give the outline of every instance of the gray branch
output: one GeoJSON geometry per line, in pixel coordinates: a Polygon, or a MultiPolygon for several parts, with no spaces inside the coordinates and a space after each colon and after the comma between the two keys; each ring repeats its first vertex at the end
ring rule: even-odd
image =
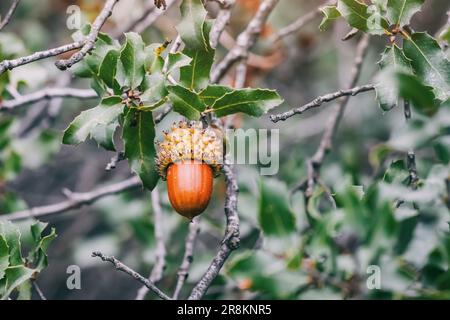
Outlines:
{"type": "Polygon", "coordinates": [[[187,277],[188,277],[190,265],[192,264],[193,260],[193,255],[196,239],[200,231],[199,224],[199,217],[193,219],[189,226],[189,231],[185,243],[185,249],[183,259],[178,271],[177,276],[177,280],[176,287],[173,294],[173,299],[177,300],[187,277]]]}
{"type": "Polygon", "coordinates": [[[87,37],[86,36],[85,42],[82,48],[68,59],[57,60],[55,64],[57,68],[61,70],[65,70],[69,68],[83,59],[87,53],[91,51],[94,47],[99,32],[109,16],[111,16],[113,10],[115,6],[119,0],[108,0],[100,13],[96,18],[92,25],[91,30],[87,37]]]}
{"type": "Polygon", "coordinates": [[[46,88],[27,95],[23,95],[12,100],[0,101],[0,111],[11,110],[21,106],[34,103],[43,100],[50,100],[56,98],[67,98],[90,99],[97,98],[98,96],[94,90],[87,89],[65,88],[46,88]]]}
{"type": "Polygon", "coordinates": [[[323,103],[332,101],[345,96],[354,96],[360,93],[371,91],[375,90],[375,85],[371,84],[367,84],[369,85],[359,86],[345,90],[341,90],[336,92],[327,94],[316,98],[310,102],[298,108],[296,108],[280,114],[270,116],[271,121],[275,123],[279,121],[284,121],[297,114],[301,114],[305,112],[310,109],[320,107],[323,103]]]}
{"type": "Polygon", "coordinates": [[[26,210],[0,215],[0,220],[7,220],[12,221],[30,218],[36,218],[49,215],[61,213],[81,207],[81,206],[90,204],[106,196],[123,192],[137,187],[141,185],[140,179],[137,177],[133,177],[126,180],[113,184],[95,189],[89,192],[81,193],[71,192],[67,190],[65,192],[67,200],[57,203],[49,205],[31,208],[26,210]]]}
{"type": "Polygon", "coordinates": [[[229,23],[231,16],[231,11],[236,1],[237,0],[225,0],[219,3],[221,8],[214,22],[214,24],[210,33],[210,44],[212,48],[216,48],[219,42],[221,36],[223,32],[229,23]]]}
{"type": "Polygon", "coordinates": [[[259,7],[257,12],[246,28],[238,37],[235,45],[228,53],[222,61],[218,63],[211,73],[211,83],[218,83],[233,65],[243,59],[247,58],[250,50],[254,45],[264,26],[269,16],[279,1],[280,0],[264,0],[259,7]]]}
{"type": "Polygon", "coordinates": [[[59,55],[66,52],[81,48],[84,45],[85,41],[79,41],[51,49],[43,51],[36,52],[30,55],[11,60],[5,60],[0,63],[0,75],[4,73],[5,71],[14,69],[15,68],[35,61],[40,60],[59,55]]]}
{"type": "MultiPolygon", "coordinates": [[[[142,20],[135,25],[131,30],[137,32],[137,33],[141,33],[144,31],[156,21],[164,12],[162,9],[158,9],[160,10],[155,10],[148,15],[142,20]]],[[[168,9],[174,5],[177,1],[178,0],[167,0],[166,2],[166,6],[165,10],[168,9]]]]}
{"type": "Polygon", "coordinates": [[[9,23],[20,1],[21,0],[13,0],[13,1],[7,13],[4,18],[0,21],[0,31],[9,23]]]}
{"type": "MultiPolygon", "coordinates": [[[[287,26],[281,29],[275,34],[270,38],[274,42],[281,40],[281,39],[290,35],[296,32],[302,28],[304,26],[313,20],[317,17],[319,17],[321,13],[320,7],[300,17],[296,20],[287,26]]],[[[337,2],[333,0],[325,3],[324,5],[331,5],[337,2]]]]}
{"type": "MultiPolygon", "coordinates": [[[[155,239],[156,241],[156,253],[155,251],[156,260],[155,264],[150,274],[149,279],[151,282],[156,283],[162,279],[166,263],[165,262],[166,250],[164,242],[163,219],[163,215],[160,203],[159,195],[157,186],[151,191],[151,200],[154,216],[155,239]]],[[[138,300],[143,300],[149,291],[148,287],[144,285],[138,291],[137,295],[135,299],[138,300]]]]}
{"type": "Polygon", "coordinates": [[[237,183],[229,157],[226,156],[223,171],[224,172],[227,189],[225,203],[225,212],[227,223],[225,233],[219,249],[213,260],[205,273],[193,289],[188,299],[191,300],[199,300],[205,295],[212,282],[218,275],[221,269],[233,250],[238,249],[240,240],[239,235],[239,218],[237,210],[237,202],[239,189],[237,183]]]}
{"type": "MultiPolygon", "coordinates": [[[[326,155],[332,148],[332,144],[334,136],[347,105],[351,95],[347,95],[342,98],[329,118],[328,122],[318,148],[312,158],[308,160],[307,165],[308,176],[307,181],[307,186],[305,194],[308,200],[312,196],[313,190],[319,174],[320,168],[326,155]]],[[[364,34],[358,44],[354,64],[351,73],[350,81],[347,87],[351,88],[355,87],[361,72],[363,62],[367,52],[370,35],[364,34]]]]}
{"type": "Polygon", "coordinates": [[[121,271],[129,275],[144,285],[149,289],[154,292],[157,296],[164,300],[171,300],[171,298],[161,291],[153,282],[146,278],[141,275],[112,256],[104,256],[101,252],[97,251],[92,253],[92,257],[99,257],[102,261],[109,262],[113,264],[117,270],[121,271]]]}

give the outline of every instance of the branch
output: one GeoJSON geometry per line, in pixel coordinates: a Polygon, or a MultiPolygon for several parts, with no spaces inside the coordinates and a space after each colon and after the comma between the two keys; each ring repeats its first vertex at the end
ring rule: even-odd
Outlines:
{"type": "MultiPolygon", "coordinates": [[[[131,31],[135,31],[139,33],[143,31],[151,25],[163,14],[164,10],[156,10],[157,6],[149,1],[148,1],[142,11],[142,14],[137,18],[133,20],[121,28],[116,30],[112,33],[113,37],[118,38],[124,33],[131,31]]],[[[177,2],[174,0],[167,1],[165,10],[177,2]]]]}
{"type": "Polygon", "coordinates": [[[284,121],[293,116],[297,114],[301,114],[310,109],[320,107],[323,103],[332,101],[345,96],[355,96],[360,93],[371,91],[375,90],[375,85],[371,84],[362,86],[358,86],[347,90],[342,90],[332,93],[327,94],[316,98],[307,104],[295,109],[279,114],[270,116],[271,121],[275,123],[279,121],[284,121]]]}
{"type": "MultiPolygon", "coordinates": [[[[334,136],[346,107],[350,98],[350,94],[346,96],[344,96],[330,117],[321,140],[318,148],[312,158],[307,163],[308,178],[307,179],[307,186],[305,195],[308,200],[312,195],[315,184],[322,164],[326,155],[332,148],[332,144],[334,136]]],[[[364,58],[366,54],[369,43],[369,35],[364,34],[358,44],[354,65],[351,71],[351,75],[349,83],[346,87],[351,88],[355,86],[359,78],[361,71],[364,58]]]]}
{"type": "Polygon", "coordinates": [[[210,33],[210,44],[212,48],[216,48],[219,42],[221,36],[224,30],[230,21],[231,15],[231,11],[236,1],[237,0],[225,0],[222,2],[218,2],[221,8],[214,22],[214,24],[210,33]]]}
{"type": "Polygon", "coordinates": [[[47,299],[43,293],[39,286],[36,282],[36,280],[31,280],[32,284],[38,295],[41,300],[47,300],[47,299]]]}
{"type": "MultiPolygon", "coordinates": [[[[165,266],[165,262],[166,250],[164,242],[163,221],[163,216],[159,198],[159,194],[156,186],[151,193],[151,200],[154,216],[155,239],[156,241],[156,261],[154,266],[150,274],[149,279],[151,282],[156,283],[162,279],[165,266]]],[[[143,300],[148,293],[149,289],[145,285],[139,289],[135,300],[143,300]]]]}
{"type": "Polygon", "coordinates": [[[155,293],[163,300],[171,300],[171,298],[164,293],[151,281],[147,279],[118,260],[112,256],[104,256],[101,252],[97,251],[92,253],[92,257],[99,257],[102,261],[109,262],[113,264],[117,270],[124,272],[131,276],[140,282],[155,293]]]}
{"type": "Polygon", "coordinates": [[[30,218],[36,218],[49,215],[61,213],[90,204],[106,196],[123,192],[137,187],[141,185],[140,179],[137,177],[133,177],[126,180],[113,184],[95,189],[89,192],[81,193],[76,193],[66,190],[65,193],[68,198],[67,200],[53,204],[44,206],[31,208],[26,210],[0,215],[0,220],[7,220],[12,221],[30,218]]]}
{"type": "Polygon", "coordinates": [[[2,21],[0,21],[0,31],[9,23],[18,5],[20,0],[13,0],[13,1],[6,15],[2,21]]]}
{"type": "Polygon", "coordinates": [[[81,50],[74,54],[68,59],[57,60],[55,64],[57,68],[61,70],[65,70],[69,68],[83,59],[87,53],[91,51],[94,47],[99,32],[109,16],[111,16],[114,7],[119,0],[108,0],[102,10],[93,23],[89,35],[86,37],[85,42],[81,50]]]}
{"type": "Polygon", "coordinates": [[[193,289],[188,299],[191,300],[199,300],[205,295],[215,277],[216,278],[225,262],[228,258],[233,250],[238,249],[240,240],[239,237],[239,218],[237,210],[237,200],[239,191],[236,179],[233,171],[233,167],[228,156],[226,155],[223,170],[227,187],[225,203],[225,212],[227,223],[225,234],[221,243],[219,250],[205,273],[193,289]]]}
{"type": "Polygon", "coordinates": [[[36,52],[30,55],[11,60],[5,60],[0,63],[0,75],[4,73],[5,71],[14,69],[15,68],[35,61],[40,60],[59,55],[66,52],[81,48],[84,45],[85,41],[79,41],[51,49],[43,51],[36,52]]]}
{"type": "MultiPolygon", "coordinates": [[[[300,17],[292,23],[289,25],[281,29],[275,34],[271,37],[271,41],[276,42],[287,36],[288,36],[296,32],[304,26],[313,20],[321,14],[321,11],[322,5],[314,10],[300,17]]],[[[337,2],[334,0],[325,3],[324,6],[331,5],[335,4],[337,2]]]]}
{"type": "Polygon", "coordinates": [[[409,179],[408,184],[413,190],[417,190],[418,186],[419,178],[417,172],[416,161],[416,157],[414,151],[409,151],[407,155],[407,166],[409,174],[409,179]]]}
{"type": "Polygon", "coordinates": [[[180,292],[184,284],[184,283],[188,276],[190,266],[193,261],[193,253],[196,239],[200,231],[199,224],[199,218],[195,218],[189,225],[189,231],[185,243],[185,249],[183,259],[178,271],[177,276],[177,282],[172,299],[177,300],[180,292]]]}
{"type": "Polygon", "coordinates": [[[20,96],[12,100],[0,101],[0,111],[11,110],[18,107],[28,104],[34,103],[43,100],[50,100],[56,98],[68,98],[91,99],[99,97],[94,90],[87,89],[65,88],[47,88],[27,95],[20,96]]]}
{"type": "Polygon", "coordinates": [[[237,62],[247,57],[251,48],[253,47],[265,24],[270,14],[280,0],[264,0],[259,7],[257,12],[246,28],[238,37],[235,45],[228,53],[225,57],[214,69],[211,74],[211,82],[215,83],[219,82],[230,68],[237,62]]]}
{"type": "Polygon", "coordinates": [[[107,171],[111,171],[111,170],[116,168],[118,162],[125,160],[125,155],[124,151],[118,151],[116,155],[111,158],[109,163],[106,165],[105,170],[107,171]]]}

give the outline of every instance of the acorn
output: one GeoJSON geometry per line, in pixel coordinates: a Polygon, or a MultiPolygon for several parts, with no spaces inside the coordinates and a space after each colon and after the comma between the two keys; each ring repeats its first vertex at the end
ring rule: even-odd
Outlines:
{"type": "Polygon", "coordinates": [[[219,175],[222,166],[223,154],[223,139],[220,131],[209,127],[204,128],[201,122],[193,121],[189,122],[181,121],[178,123],[174,123],[170,130],[164,132],[164,140],[157,143],[158,150],[157,154],[156,163],[158,171],[163,180],[167,180],[167,186],[169,199],[172,206],[179,214],[191,220],[196,216],[202,213],[207,207],[211,197],[213,184],[213,178],[219,175]]]}

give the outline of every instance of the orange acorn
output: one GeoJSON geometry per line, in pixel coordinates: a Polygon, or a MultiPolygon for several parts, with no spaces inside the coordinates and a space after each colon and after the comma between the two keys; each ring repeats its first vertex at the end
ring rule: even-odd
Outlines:
{"type": "Polygon", "coordinates": [[[158,152],[156,162],[159,173],[164,180],[167,180],[168,194],[170,202],[174,209],[180,214],[191,220],[205,210],[209,202],[212,193],[213,177],[218,175],[221,169],[223,145],[220,131],[210,128],[203,128],[201,122],[188,122],[182,121],[177,124],[174,124],[168,132],[164,132],[164,140],[158,144],[158,152]]]}

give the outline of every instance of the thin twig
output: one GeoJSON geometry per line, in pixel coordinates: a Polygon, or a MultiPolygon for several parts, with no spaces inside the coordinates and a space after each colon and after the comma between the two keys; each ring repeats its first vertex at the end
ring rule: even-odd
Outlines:
{"type": "Polygon", "coordinates": [[[229,24],[231,16],[231,11],[236,1],[237,0],[226,0],[219,2],[221,8],[215,20],[212,28],[210,34],[210,44],[212,48],[216,48],[219,42],[221,36],[227,25],[229,24]]]}
{"type": "Polygon", "coordinates": [[[92,257],[99,257],[103,261],[112,263],[115,267],[118,270],[128,274],[140,282],[152,291],[159,297],[164,300],[171,300],[171,298],[164,293],[151,281],[147,279],[141,275],[112,256],[106,256],[100,252],[97,251],[92,253],[92,257]]]}
{"type": "Polygon", "coordinates": [[[14,69],[15,68],[35,61],[40,60],[59,55],[66,52],[81,48],[85,43],[84,39],[83,41],[78,41],[58,47],[43,51],[36,52],[30,55],[11,60],[5,60],[0,63],[0,75],[4,73],[5,71],[14,69]]]}
{"type": "Polygon", "coordinates": [[[36,280],[33,280],[31,281],[33,286],[41,300],[47,300],[45,296],[37,283],[36,280]]]}
{"type": "Polygon", "coordinates": [[[61,70],[65,70],[69,68],[83,59],[87,53],[91,51],[94,47],[99,32],[109,16],[111,16],[113,10],[115,6],[119,0],[108,0],[100,13],[96,18],[92,25],[90,32],[86,38],[85,42],[82,48],[68,59],[57,60],[55,64],[57,68],[61,70]]]}
{"type": "Polygon", "coordinates": [[[94,90],[87,89],[65,88],[46,88],[26,95],[23,95],[12,100],[0,101],[0,111],[11,110],[18,107],[25,105],[34,103],[43,100],[50,100],[56,98],[67,98],[90,99],[97,98],[98,96],[94,90]]]}
{"type": "Polygon", "coordinates": [[[20,0],[13,0],[13,1],[7,13],[4,18],[0,21],[0,31],[9,23],[18,5],[20,0]]]}
{"type": "MultiPolygon", "coordinates": [[[[162,279],[166,263],[165,262],[166,250],[164,242],[163,220],[163,216],[159,196],[158,189],[156,186],[151,193],[151,200],[154,216],[154,224],[156,245],[156,249],[155,253],[156,261],[154,266],[150,274],[149,279],[151,282],[156,283],[162,279]]],[[[135,300],[143,300],[149,291],[149,290],[145,285],[139,289],[135,300]]]]}
{"type": "Polygon", "coordinates": [[[419,179],[418,177],[416,163],[416,157],[414,151],[409,151],[407,155],[407,166],[409,174],[409,179],[408,184],[413,190],[417,190],[418,186],[419,179]]]}
{"type": "Polygon", "coordinates": [[[270,118],[272,122],[284,121],[293,116],[297,114],[301,114],[310,109],[320,107],[323,103],[332,101],[345,96],[354,96],[360,93],[371,91],[375,90],[375,85],[371,84],[367,84],[369,85],[358,86],[350,89],[337,91],[337,92],[327,94],[316,98],[312,101],[298,108],[290,110],[286,112],[279,114],[275,115],[271,115],[270,118]]]}
{"type": "MultiPolygon", "coordinates": [[[[158,10],[154,10],[141,21],[137,24],[136,24],[132,30],[138,33],[142,33],[144,31],[156,21],[164,12],[164,10],[158,10]]],[[[178,0],[167,0],[166,8],[165,11],[166,10],[173,6],[177,1],[178,0]]]]}
{"type": "Polygon", "coordinates": [[[141,185],[140,179],[137,177],[133,177],[126,180],[95,189],[89,192],[82,193],[70,192],[65,192],[68,197],[68,199],[54,204],[31,208],[26,210],[0,215],[0,220],[7,220],[12,221],[30,218],[36,218],[49,215],[61,213],[90,204],[106,196],[123,192],[137,187],[141,185]]]}
{"type": "MultiPolygon", "coordinates": [[[[318,148],[312,158],[307,163],[307,169],[308,173],[307,186],[305,195],[308,200],[312,196],[315,184],[317,180],[321,166],[327,153],[331,150],[334,136],[344,112],[350,98],[350,95],[346,95],[342,99],[333,111],[330,117],[321,140],[318,148]]],[[[355,87],[360,75],[364,58],[366,54],[369,43],[369,35],[365,34],[358,43],[354,65],[351,71],[351,75],[348,88],[352,88],[355,87]]]]}
{"type": "Polygon", "coordinates": [[[193,289],[188,299],[193,300],[199,300],[205,295],[213,280],[216,278],[225,262],[231,254],[231,252],[239,247],[240,240],[239,235],[239,218],[237,210],[237,202],[239,189],[233,170],[233,166],[228,156],[225,157],[223,170],[227,187],[225,203],[225,212],[227,223],[224,237],[217,253],[203,276],[193,289]]]}
{"type": "Polygon", "coordinates": [[[264,0],[259,7],[257,12],[246,28],[238,37],[235,45],[228,53],[222,61],[218,63],[211,73],[211,82],[215,83],[219,82],[232,66],[236,63],[247,57],[251,48],[253,47],[265,24],[269,16],[279,1],[280,0],[264,0]]]}
{"type": "Polygon", "coordinates": [[[320,16],[322,6],[331,5],[335,3],[337,1],[333,0],[332,0],[311,11],[300,17],[292,23],[289,25],[281,29],[275,34],[271,37],[270,41],[276,42],[296,32],[304,26],[316,18],[320,16]]]}
{"type": "Polygon", "coordinates": [[[173,299],[176,300],[178,299],[180,292],[188,276],[189,272],[189,268],[193,261],[193,255],[195,244],[196,239],[200,231],[199,224],[199,217],[193,219],[189,225],[189,231],[185,241],[185,246],[184,255],[180,266],[177,273],[177,280],[176,287],[173,294],[173,299]]]}

